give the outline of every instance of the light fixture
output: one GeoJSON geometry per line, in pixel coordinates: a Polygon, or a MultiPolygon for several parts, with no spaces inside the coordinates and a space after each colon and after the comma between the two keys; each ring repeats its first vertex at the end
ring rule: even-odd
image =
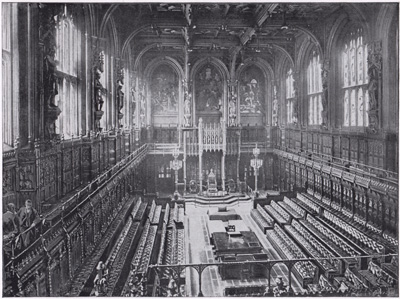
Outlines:
{"type": "Polygon", "coordinates": [[[260,43],[258,35],[256,35],[257,39],[257,48],[255,50],[256,53],[260,53],[261,52],[260,47],[260,43]]]}
{"type": "Polygon", "coordinates": [[[284,3],[282,6],[283,22],[281,28],[281,30],[285,30],[289,28],[287,24],[286,23],[286,6],[284,3]]]}

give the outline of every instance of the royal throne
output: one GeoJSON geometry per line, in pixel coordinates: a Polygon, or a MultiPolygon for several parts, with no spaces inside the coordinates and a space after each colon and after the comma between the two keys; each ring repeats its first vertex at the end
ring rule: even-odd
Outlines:
{"type": "Polygon", "coordinates": [[[208,194],[212,193],[216,193],[218,192],[217,187],[216,177],[213,171],[213,169],[211,169],[207,179],[207,192],[208,194]]]}

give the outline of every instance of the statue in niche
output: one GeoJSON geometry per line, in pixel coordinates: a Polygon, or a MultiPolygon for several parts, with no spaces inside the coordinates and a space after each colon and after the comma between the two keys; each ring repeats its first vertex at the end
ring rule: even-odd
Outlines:
{"type": "Polygon", "coordinates": [[[378,76],[377,61],[376,55],[370,55],[372,61],[368,69],[369,82],[368,86],[369,98],[369,110],[373,110],[377,109],[377,101],[378,81],[378,76]]]}
{"type": "Polygon", "coordinates": [[[368,75],[369,79],[368,86],[368,95],[369,99],[368,106],[368,113],[369,129],[374,133],[376,133],[376,130],[379,125],[378,111],[379,107],[379,85],[382,67],[381,43],[374,43],[368,46],[368,75]]]}
{"type": "Polygon", "coordinates": [[[45,72],[47,79],[47,83],[49,91],[47,102],[48,107],[56,107],[55,102],[55,96],[58,95],[58,79],[56,73],[58,63],[59,62],[54,59],[55,55],[55,50],[52,48],[50,48],[44,60],[45,72]]]}
{"type": "Polygon", "coordinates": [[[203,71],[199,72],[197,79],[197,91],[198,89],[197,97],[199,105],[198,106],[200,111],[220,111],[222,106],[222,99],[223,85],[220,76],[217,71],[209,66],[207,66],[203,71]]]}
{"type": "Polygon", "coordinates": [[[278,111],[279,107],[278,104],[278,100],[276,99],[274,99],[272,105],[272,115],[273,119],[272,124],[273,126],[277,126],[278,124],[278,111]]]}
{"type": "Polygon", "coordinates": [[[132,87],[131,89],[132,103],[131,105],[132,109],[131,109],[133,117],[134,122],[136,125],[136,111],[137,103],[135,95],[136,91],[135,87],[132,87]]]}
{"type": "Polygon", "coordinates": [[[121,111],[123,109],[124,105],[124,94],[123,89],[122,91],[124,85],[123,78],[122,76],[121,78],[117,80],[117,98],[118,110],[119,114],[122,114],[121,111]]]}
{"type": "Polygon", "coordinates": [[[324,128],[327,128],[328,116],[328,82],[329,66],[329,62],[325,60],[322,71],[321,70],[322,84],[323,91],[322,98],[322,124],[324,128]]]}
{"type": "Polygon", "coordinates": [[[235,98],[231,98],[231,101],[230,99],[228,109],[229,115],[229,126],[236,126],[236,102],[235,98]]]}
{"type": "Polygon", "coordinates": [[[95,81],[94,79],[95,98],[95,110],[98,111],[102,111],[102,109],[104,102],[103,98],[103,94],[105,91],[104,87],[103,86],[100,81],[101,76],[101,72],[99,68],[97,67],[95,67],[95,71],[94,75],[95,81]]]}
{"type": "Polygon", "coordinates": [[[191,94],[190,94],[186,92],[185,91],[184,108],[184,122],[185,120],[184,126],[190,126],[191,116],[191,94]]]}
{"type": "Polygon", "coordinates": [[[104,94],[106,90],[105,89],[100,81],[101,77],[101,73],[105,72],[104,71],[104,53],[100,52],[98,56],[98,61],[94,68],[94,88],[95,94],[94,92],[95,100],[95,110],[98,111],[102,111],[103,103],[104,105],[103,94],[104,94]]]}
{"type": "Polygon", "coordinates": [[[229,100],[228,107],[229,125],[230,126],[235,126],[237,125],[236,120],[237,114],[236,110],[237,100],[237,96],[233,89],[231,93],[231,95],[230,102],[229,100]]]}
{"type": "Polygon", "coordinates": [[[142,86],[140,93],[139,91],[140,110],[140,122],[142,126],[145,126],[146,110],[146,103],[145,90],[145,86],[143,83],[142,86]]]}
{"type": "Polygon", "coordinates": [[[277,87],[275,86],[273,87],[274,91],[274,99],[272,103],[272,124],[273,126],[277,126],[278,124],[278,119],[279,105],[277,95],[277,87]]]}

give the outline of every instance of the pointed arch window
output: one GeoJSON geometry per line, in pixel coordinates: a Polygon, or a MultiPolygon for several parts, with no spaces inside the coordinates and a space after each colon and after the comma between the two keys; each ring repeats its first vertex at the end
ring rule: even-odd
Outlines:
{"type": "Polygon", "coordinates": [[[295,123],[297,120],[295,116],[294,109],[294,100],[295,96],[294,83],[293,72],[291,68],[290,68],[286,75],[286,99],[287,111],[286,109],[287,122],[288,124],[295,123]]]}
{"type": "Polygon", "coordinates": [[[367,85],[368,83],[368,76],[367,57],[368,53],[367,46],[364,42],[362,29],[360,28],[349,33],[345,36],[342,54],[342,58],[343,80],[342,84],[343,88],[343,116],[343,127],[368,127],[368,111],[369,97],[367,85]]]}
{"type": "Polygon", "coordinates": [[[57,71],[59,79],[58,90],[58,102],[56,103],[62,112],[56,122],[56,133],[64,135],[64,139],[69,139],[74,136],[78,136],[81,125],[81,101],[82,95],[80,82],[81,66],[82,36],[81,32],[77,26],[70,10],[66,4],[62,15],[57,16],[58,21],[56,29],[56,49],[55,60],[58,61],[57,71]]]}
{"type": "Polygon", "coordinates": [[[19,106],[18,89],[18,40],[17,31],[18,27],[17,18],[17,4],[13,3],[3,3],[2,6],[2,83],[2,121],[3,129],[2,133],[3,143],[3,152],[14,146],[14,141],[18,135],[19,126],[18,125],[18,104],[19,106]]]}
{"type": "Polygon", "coordinates": [[[307,83],[308,105],[308,121],[309,125],[322,125],[322,88],[321,69],[320,56],[314,51],[309,62],[307,70],[307,83]]]}

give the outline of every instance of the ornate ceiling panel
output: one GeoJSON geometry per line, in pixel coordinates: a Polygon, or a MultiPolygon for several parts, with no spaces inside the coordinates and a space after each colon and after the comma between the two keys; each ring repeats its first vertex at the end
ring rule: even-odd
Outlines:
{"type": "Polygon", "coordinates": [[[185,45],[194,49],[206,48],[215,49],[227,49],[234,46],[247,46],[255,48],[261,48],[273,44],[285,45],[289,43],[294,43],[297,37],[305,33],[299,29],[312,27],[320,20],[326,17],[342,7],[340,3],[232,3],[203,3],[183,4],[179,3],[143,4],[123,3],[125,4],[117,4],[118,8],[113,11],[114,20],[123,40],[138,28],[143,27],[134,37],[134,41],[147,44],[156,43],[168,43],[168,39],[175,44],[185,45]]]}

